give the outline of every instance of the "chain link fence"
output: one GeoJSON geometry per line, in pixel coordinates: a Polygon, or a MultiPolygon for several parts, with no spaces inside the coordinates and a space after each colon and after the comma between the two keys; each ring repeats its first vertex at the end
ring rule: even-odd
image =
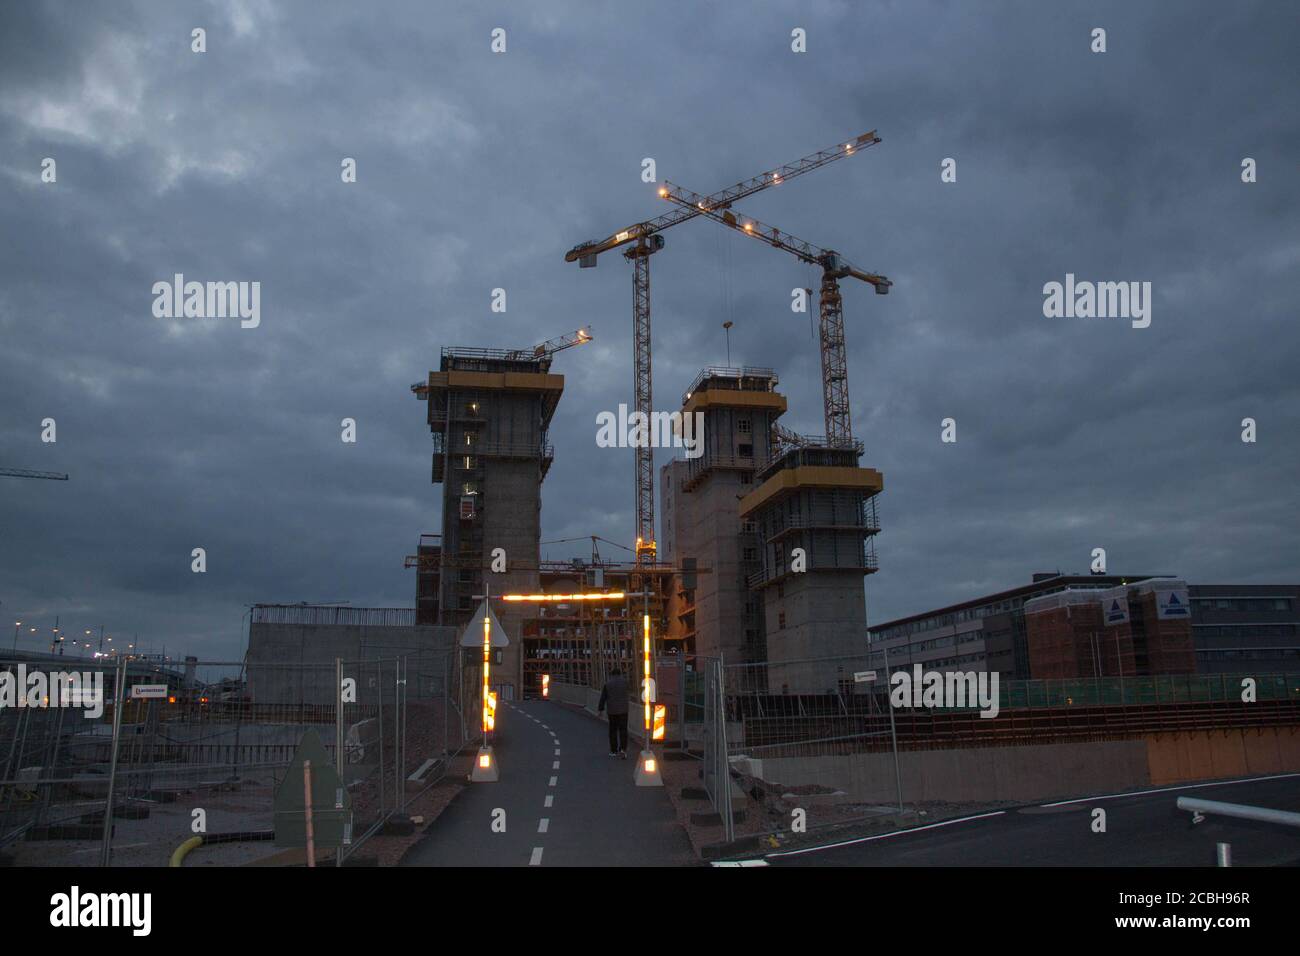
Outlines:
{"type": "Polygon", "coordinates": [[[316,732],[351,799],[351,819],[335,862],[342,863],[415,795],[441,778],[450,758],[467,743],[467,729],[455,698],[456,673],[451,652],[404,657],[319,663],[185,661],[181,664],[67,658],[0,659],[0,850],[29,865],[165,865],[173,849],[202,829],[204,862],[235,864],[275,855],[274,814],[276,794],[306,733],[316,732]]]}

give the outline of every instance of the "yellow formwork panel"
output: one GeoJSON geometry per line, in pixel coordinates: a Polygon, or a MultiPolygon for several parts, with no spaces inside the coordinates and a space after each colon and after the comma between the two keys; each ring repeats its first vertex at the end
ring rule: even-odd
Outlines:
{"type": "Polygon", "coordinates": [[[740,501],[740,517],[745,518],[762,506],[805,488],[825,489],[846,488],[861,489],[873,494],[883,491],[883,475],[875,469],[846,466],[802,466],[797,468],[781,470],[740,501]]]}

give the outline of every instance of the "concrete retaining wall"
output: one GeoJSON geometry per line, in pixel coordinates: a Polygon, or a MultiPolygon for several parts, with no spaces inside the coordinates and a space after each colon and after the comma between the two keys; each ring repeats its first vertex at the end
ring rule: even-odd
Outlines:
{"type": "MultiPolygon", "coordinates": [[[[900,752],[899,765],[905,802],[1027,802],[1204,780],[1300,771],[1300,728],[1265,728],[1260,729],[1153,735],[1129,740],[1002,747],[900,752]]],[[[747,755],[732,757],[733,770],[774,791],[816,794],[846,802],[890,804],[896,800],[893,755],[887,753],[844,756],[785,757],[768,759],[747,755]]]]}
{"type": "Polygon", "coordinates": [[[1155,735],[1146,739],[1150,782],[1157,785],[1193,780],[1292,772],[1300,769],[1300,728],[1253,728],[1237,731],[1184,733],[1155,735]]]}

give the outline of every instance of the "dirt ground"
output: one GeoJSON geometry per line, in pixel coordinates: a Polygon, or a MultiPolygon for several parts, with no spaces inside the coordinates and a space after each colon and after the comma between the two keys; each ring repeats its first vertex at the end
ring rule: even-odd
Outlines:
{"type": "MultiPolygon", "coordinates": [[[[273,830],[273,806],[276,784],[285,775],[282,768],[243,771],[238,787],[198,787],[177,793],[175,802],[149,802],[147,819],[114,818],[112,866],[137,867],[167,866],[174,849],[192,836],[193,810],[204,809],[208,834],[273,830]]],[[[458,793],[469,770],[470,754],[455,758],[439,781],[426,789],[408,782],[402,798],[412,800],[404,812],[424,819],[414,834],[403,836],[373,835],[355,850],[349,860],[354,864],[394,865],[458,793]]],[[[442,705],[412,701],[408,706],[403,777],[408,776],[430,757],[440,755],[444,746],[456,747],[460,741],[459,722],[444,730],[442,705]]],[[[304,851],[276,847],[273,840],[204,844],[187,854],[183,866],[304,865],[304,851]]],[[[4,851],[14,866],[99,866],[102,840],[20,841],[4,851]]],[[[385,774],[382,802],[377,773],[351,789],[355,832],[362,835],[394,801],[392,769],[385,774]]],[[[57,804],[48,819],[77,823],[80,814],[102,809],[102,799],[57,804]]],[[[386,737],[383,744],[385,766],[392,768],[394,757],[392,739],[386,737]]],[[[329,862],[333,852],[321,851],[317,862],[329,862]]]]}

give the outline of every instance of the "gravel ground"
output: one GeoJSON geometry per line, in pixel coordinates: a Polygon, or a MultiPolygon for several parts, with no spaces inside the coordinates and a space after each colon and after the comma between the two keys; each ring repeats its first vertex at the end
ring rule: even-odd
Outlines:
{"type": "MultiPolygon", "coordinates": [[[[174,803],[150,803],[150,817],[141,820],[115,819],[112,865],[132,867],[167,866],[174,848],[191,837],[192,810],[199,807],[206,811],[208,833],[272,830],[274,790],[285,769],[246,772],[238,789],[198,788],[181,792],[174,803]]],[[[394,865],[452,799],[469,771],[469,754],[456,758],[441,781],[414,799],[405,812],[425,819],[415,834],[405,837],[375,835],[355,851],[355,861],[377,860],[380,865],[394,865]]],[[[403,777],[408,776],[429,758],[441,756],[444,746],[457,747],[461,731],[454,710],[447,711],[452,726],[444,731],[442,705],[412,701],[408,705],[403,777]]],[[[301,865],[302,852],[288,852],[268,840],[204,845],[187,855],[184,866],[301,865]]],[[[15,866],[99,866],[101,840],[23,841],[10,846],[6,851],[15,866]]],[[[351,787],[356,833],[363,833],[394,800],[393,740],[385,733],[383,757],[386,768],[382,801],[377,766],[367,779],[351,787]]],[[[100,809],[102,801],[86,801],[54,810],[52,819],[100,809]]],[[[410,799],[416,787],[409,783],[400,799],[410,799]]]]}

